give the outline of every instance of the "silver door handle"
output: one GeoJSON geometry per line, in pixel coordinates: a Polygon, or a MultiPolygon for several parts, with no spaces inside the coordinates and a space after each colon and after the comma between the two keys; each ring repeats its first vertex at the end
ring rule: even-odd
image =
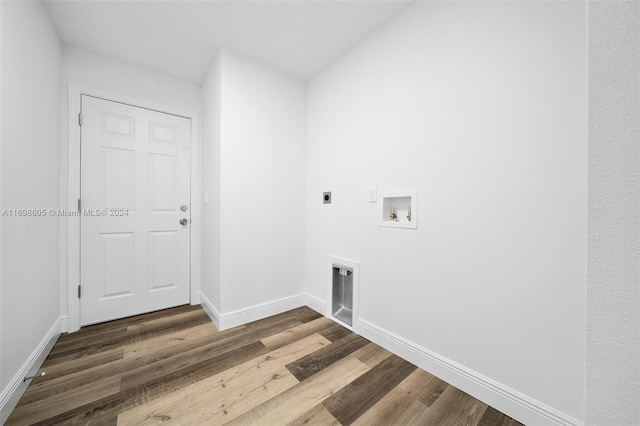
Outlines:
{"type": "Polygon", "coordinates": [[[188,224],[188,220],[187,218],[183,218],[181,219],[180,219],[179,223],[184,226],[188,224]]]}

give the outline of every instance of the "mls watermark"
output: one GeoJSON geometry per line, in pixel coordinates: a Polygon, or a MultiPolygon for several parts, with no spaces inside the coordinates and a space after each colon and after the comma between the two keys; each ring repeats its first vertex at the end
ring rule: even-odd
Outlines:
{"type": "Polygon", "coordinates": [[[3,217],[78,217],[82,216],[89,217],[120,217],[129,216],[130,212],[128,209],[84,209],[80,210],[58,209],[3,209],[1,215],[3,217]]]}

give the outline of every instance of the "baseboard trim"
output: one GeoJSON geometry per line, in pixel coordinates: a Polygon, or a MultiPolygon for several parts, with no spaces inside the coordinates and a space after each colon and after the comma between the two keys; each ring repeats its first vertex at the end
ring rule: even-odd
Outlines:
{"type": "Polygon", "coordinates": [[[202,293],[200,293],[200,303],[203,308],[210,318],[218,330],[220,330],[220,313],[211,301],[202,293]]]}
{"type": "Polygon", "coordinates": [[[220,314],[219,319],[219,325],[218,329],[221,331],[241,325],[285,312],[305,305],[307,299],[306,294],[302,293],[297,295],[278,299],[229,312],[220,314]]]}
{"type": "Polygon", "coordinates": [[[358,318],[359,331],[362,336],[387,349],[464,391],[515,419],[525,424],[543,425],[582,426],[583,422],[571,416],[472,370],[397,335],[362,318],[358,318]]]}
{"type": "Polygon", "coordinates": [[[304,294],[305,301],[304,305],[305,305],[326,317],[326,305],[325,301],[315,296],[308,293],[304,294]]]}
{"type": "Polygon", "coordinates": [[[318,307],[325,303],[314,297],[304,293],[267,302],[251,306],[226,313],[221,313],[207,297],[202,293],[200,293],[200,304],[216,326],[220,332],[221,331],[271,316],[306,305],[313,305],[312,308],[322,313],[318,307]]]}
{"type": "Polygon", "coordinates": [[[69,323],[68,316],[64,316],[60,317],[60,331],[61,333],[65,333],[69,332],[69,323]]]}
{"type": "Polygon", "coordinates": [[[37,372],[58,339],[62,331],[63,317],[57,319],[35,349],[24,363],[20,369],[4,389],[0,395],[0,424],[4,424],[22,396],[29,383],[24,381],[25,377],[33,375],[37,372]]]}
{"type": "MultiPolygon", "coordinates": [[[[358,333],[364,337],[409,361],[478,399],[501,411],[524,424],[539,425],[583,426],[584,422],[466,367],[423,347],[360,317],[358,321],[358,333]]],[[[326,316],[326,302],[310,293],[302,293],[294,296],[283,298],[222,314],[213,305],[205,295],[201,293],[201,304],[216,326],[221,331],[284,312],[305,305],[321,314],[326,316]]]]}

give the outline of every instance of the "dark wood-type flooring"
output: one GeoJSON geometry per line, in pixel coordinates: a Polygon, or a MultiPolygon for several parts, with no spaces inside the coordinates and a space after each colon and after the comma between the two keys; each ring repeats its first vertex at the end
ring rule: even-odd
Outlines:
{"type": "Polygon", "coordinates": [[[300,308],[242,326],[219,332],[200,306],[183,306],[166,310],[82,328],[79,332],[62,335],[38,373],[45,371],[47,375],[33,379],[6,425],[47,424],[143,425],[150,424],[207,425],[229,424],[290,425],[314,424],[323,425],[490,425],[513,426],[519,423],[397,356],[306,307],[300,308]]]}

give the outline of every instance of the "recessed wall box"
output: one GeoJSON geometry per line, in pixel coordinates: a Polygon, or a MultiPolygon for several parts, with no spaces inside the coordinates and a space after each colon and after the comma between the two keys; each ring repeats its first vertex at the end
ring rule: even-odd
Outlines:
{"type": "Polygon", "coordinates": [[[353,326],[353,271],[349,269],[334,266],[332,276],[332,291],[331,308],[332,316],[337,319],[350,326],[353,326]]]}
{"type": "Polygon", "coordinates": [[[358,308],[358,297],[359,263],[341,258],[329,257],[329,273],[327,313],[328,317],[348,328],[357,332],[358,308]]]}
{"type": "Polygon", "coordinates": [[[417,229],[418,208],[417,201],[417,190],[404,190],[400,191],[390,191],[382,193],[379,214],[379,226],[401,228],[417,229]]]}
{"type": "Polygon", "coordinates": [[[324,192],[323,195],[323,204],[331,204],[331,192],[324,192]]]}

